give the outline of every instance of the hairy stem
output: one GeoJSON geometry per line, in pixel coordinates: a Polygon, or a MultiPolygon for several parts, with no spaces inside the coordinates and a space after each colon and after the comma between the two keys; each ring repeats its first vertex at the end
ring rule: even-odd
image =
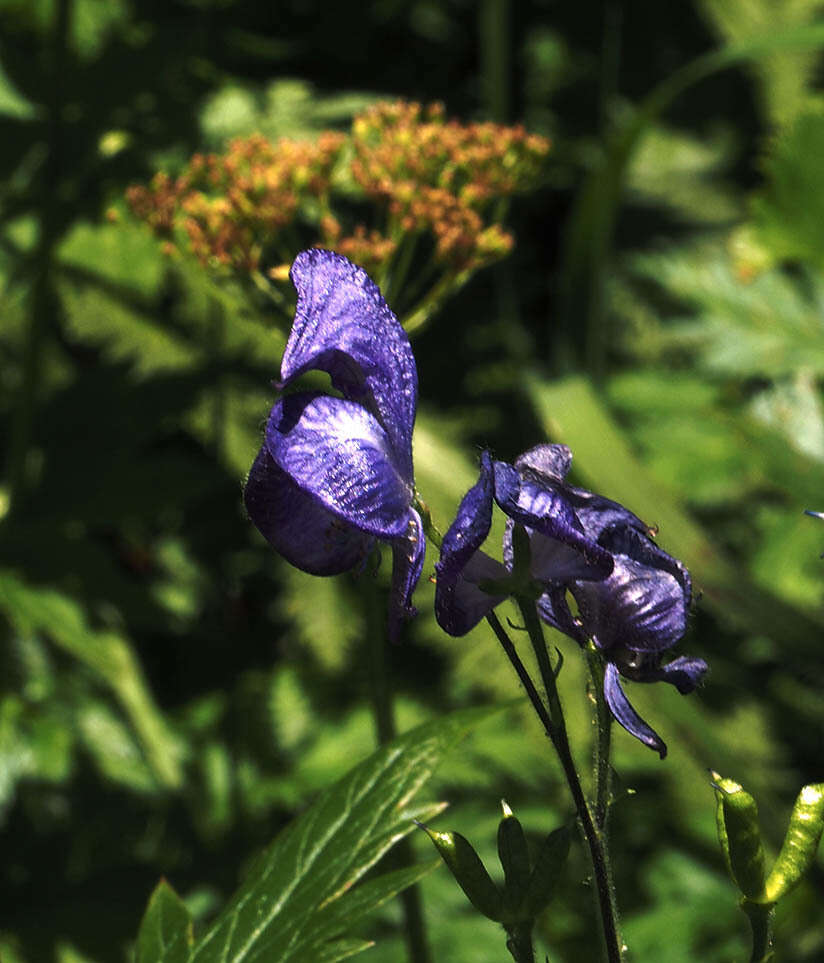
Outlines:
{"type": "Polygon", "coordinates": [[[538,664],[545,690],[551,724],[548,733],[561,763],[591,859],[598,907],[602,924],[607,960],[611,963],[622,963],[624,946],[620,934],[617,908],[612,880],[605,835],[594,819],[590,805],[585,796],[570,748],[563,712],[541,626],[533,599],[517,599],[518,603],[538,664]]]}
{"type": "Polygon", "coordinates": [[[606,844],[606,826],[611,798],[611,783],[612,771],[610,763],[612,716],[606,703],[603,686],[604,678],[604,667],[596,651],[590,648],[586,653],[592,688],[592,696],[595,706],[595,723],[597,732],[595,747],[595,823],[604,833],[606,844]]]}

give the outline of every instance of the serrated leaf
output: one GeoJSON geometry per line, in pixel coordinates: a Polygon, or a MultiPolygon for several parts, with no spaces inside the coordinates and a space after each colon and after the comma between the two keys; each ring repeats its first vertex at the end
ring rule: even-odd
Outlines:
{"type": "Polygon", "coordinates": [[[493,711],[488,708],[461,711],[414,729],[372,755],[332,787],[323,792],[310,809],[285,830],[261,856],[235,897],[195,947],[191,963],[282,963],[311,945],[318,912],[339,900],[388,849],[413,829],[408,809],[414,795],[425,784],[446,754],[470,729],[493,711]]]}
{"type": "Polygon", "coordinates": [[[658,125],[650,129],[638,147],[627,172],[627,187],[642,200],[667,208],[687,222],[713,224],[729,222],[740,214],[740,206],[732,191],[719,182],[718,176],[722,168],[728,165],[731,143],[718,137],[705,141],[672,129],[658,125]]]}
{"type": "Polygon", "coordinates": [[[179,896],[165,880],[161,880],[153,892],[142,920],[138,934],[134,963],[184,963],[188,960],[193,939],[192,918],[187,908],[179,896]]]}
{"type": "MultiPolygon", "coordinates": [[[[770,35],[780,23],[781,28],[810,26],[815,23],[821,10],[821,0],[699,0],[698,6],[719,34],[729,43],[740,43],[770,35]]],[[[764,112],[771,124],[776,125],[792,119],[810,98],[810,92],[820,60],[817,52],[794,50],[775,52],[761,58],[749,67],[760,82],[764,112]]]]}
{"type": "Polygon", "coordinates": [[[303,949],[298,954],[287,957],[288,963],[300,963],[318,958],[312,954],[321,953],[327,946],[373,911],[422,878],[439,866],[440,860],[426,862],[385,873],[356,887],[319,911],[314,920],[314,944],[307,950],[303,949]]]}
{"type": "Polygon", "coordinates": [[[636,257],[632,264],[640,274],[690,306],[696,319],[670,326],[666,338],[673,348],[684,349],[699,356],[707,370],[737,376],[781,376],[806,367],[818,373],[824,372],[824,354],[820,305],[824,302],[824,286],[818,276],[808,277],[809,294],[789,275],[778,269],[765,270],[753,278],[740,276],[727,250],[717,243],[703,243],[692,247],[636,257]]]}

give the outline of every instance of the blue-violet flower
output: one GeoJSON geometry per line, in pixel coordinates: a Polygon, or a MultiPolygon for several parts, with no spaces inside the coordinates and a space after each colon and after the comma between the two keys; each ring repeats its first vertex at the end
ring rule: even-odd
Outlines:
{"type": "Polygon", "coordinates": [[[605,660],[604,695],[614,718],[630,733],[664,757],[667,745],[634,710],[621,687],[620,676],[640,682],[667,681],[685,695],[693,690],[708,669],[704,660],[684,656],[662,665],[664,654],[680,640],[686,629],[692,584],[686,568],[656,545],[646,524],[620,504],[564,482],[573,456],[564,445],[539,445],[519,457],[512,467],[482,455],[481,477],[462,502],[455,521],[445,537],[437,574],[436,611],[440,625],[453,634],[463,634],[504,597],[485,593],[478,582],[490,584],[514,570],[513,531],[515,523],[524,526],[530,542],[530,573],[543,590],[536,603],[542,619],[584,645],[591,640],[605,660]],[[503,546],[504,566],[477,551],[489,532],[493,497],[509,516],[503,546]],[[499,490],[498,478],[509,480],[518,511],[512,511],[513,499],[499,490]],[[568,592],[577,604],[577,616],[573,615],[568,602],[568,592]]]}
{"type": "Polygon", "coordinates": [[[369,276],[344,257],[323,249],[310,249],[298,255],[289,274],[298,294],[295,317],[282,361],[279,388],[285,388],[310,369],[327,372],[340,396],[314,391],[300,391],[282,396],[271,409],[262,446],[250,471],[243,497],[251,520],[274,548],[296,567],[316,575],[335,575],[360,565],[379,539],[390,544],[394,553],[389,625],[391,638],[397,636],[401,619],[415,614],[410,600],[423,566],[425,541],[420,517],[413,507],[414,487],[411,442],[417,402],[417,373],[408,337],[369,276]]]}

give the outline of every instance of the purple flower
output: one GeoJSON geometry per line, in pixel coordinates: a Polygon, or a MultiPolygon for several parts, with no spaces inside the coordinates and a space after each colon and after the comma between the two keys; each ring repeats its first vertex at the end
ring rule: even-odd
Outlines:
{"type": "Polygon", "coordinates": [[[610,555],[585,533],[580,522],[565,499],[519,472],[509,464],[493,460],[488,452],[482,452],[479,481],[463,498],[455,520],[444,537],[439,561],[436,566],[436,617],[442,628],[451,635],[464,635],[509,594],[506,583],[514,568],[512,552],[504,550],[504,565],[479,550],[491,527],[493,500],[508,515],[511,524],[522,524],[531,535],[531,578],[548,593],[574,579],[603,579],[611,572],[613,563],[610,555]],[[500,583],[500,594],[490,590],[495,582],[500,583]]]}
{"type": "Polygon", "coordinates": [[[390,605],[390,636],[396,637],[401,619],[415,614],[410,599],[422,571],[425,543],[420,517],[412,506],[414,490],[411,443],[417,400],[417,371],[407,335],[368,275],[341,255],[314,248],[298,254],[290,273],[298,295],[295,317],[281,365],[280,388],[285,388],[310,369],[328,372],[338,395],[301,391],[283,396],[271,409],[262,446],[248,476],[244,497],[250,518],[273,547],[296,567],[316,575],[334,575],[361,565],[378,540],[389,542],[393,551],[392,595],[390,605]]]}
{"type": "Polygon", "coordinates": [[[512,544],[514,524],[524,525],[530,542],[530,574],[542,588],[537,604],[541,618],[582,644],[592,641],[606,661],[604,695],[614,717],[626,730],[664,757],[667,747],[654,730],[634,711],[621,686],[620,676],[639,682],[667,681],[685,695],[694,689],[708,668],[703,660],[683,656],[663,665],[664,654],[684,636],[691,597],[691,581],[685,566],[655,545],[644,522],[620,504],[565,482],[572,458],[570,450],[563,445],[541,445],[520,456],[512,467],[483,456],[480,481],[463,499],[455,522],[445,537],[438,572],[436,610],[440,624],[453,634],[463,634],[507,595],[489,596],[481,588],[478,581],[500,580],[512,572],[515,562],[512,544]],[[503,547],[503,566],[477,551],[490,529],[492,496],[509,516],[503,547]],[[498,477],[508,479],[514,497],[502,497],[498,477]],[[578,613],[575,617],[569,607],[568,596],[574,597],[578,613]]]}

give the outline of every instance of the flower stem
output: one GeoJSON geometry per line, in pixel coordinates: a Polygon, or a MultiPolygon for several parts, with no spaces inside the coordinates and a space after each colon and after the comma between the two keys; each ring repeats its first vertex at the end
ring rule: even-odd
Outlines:
{"type": "Polygon", "coordinates": [[[592,687],[592,695],[595,705],[595,720],[597,731],[595,750],[595,821],[598,828],[603,831],[606,845],[606,826],[611,800],[611,791],[612,771],[610,763],[612,716],[606,703],[603,686],[604,680],[604,668],[601,660],[594,648],[588,648],[586,652],[592,687]]]}
{"type": "Polygon", "coordinates": [[[592,865],[598,906],[602,924],[608,963],[621,963],[624,947],[620,934],[617,907],[612,883],[606,839],[601,827],[597,825],[583,790],[572,755],[559,696],[542,629],[533,599],[517,599],[518,604],[535,653],[545,690],[551,724],[548,733],[561,763],[589,852],[592,865]]]}
{"type": "Polygon", "coordinates": [[[507,941],[506,946],[516,963],[535,963],[535,959],[532,938],[532,932],[533,922],[516,925],[507,930],[507,941]]]}
{"type": "MultiPolygon", "coordinates": [[[[384,746],[397,735],[393,696],[389,676],[386,654],[388,645],[385,628],[386,606],[380,593],[374,585],[364,586],[363,593],[370,679],[370,692],[378,744],[384,746]]],[[[409,963],[432,963],[426,931],[420,887],[416,884],[402,891],[399,895],[404,917],[404,932],[409,963]]],[[[397,869],[414,865],[415,860],[412,845],[409,837],[405,837],[394,846],[389,858],[397,869]]]]}
{"type": "Polygon", "coordinates": [[[752,932],[753,943],[750,963],[770,963],[774,958],[773,926],[775,911],[775,903],[759,903],[751,901],[745,898],[740,905],[742,909],[748,917],[752,932]]]}

